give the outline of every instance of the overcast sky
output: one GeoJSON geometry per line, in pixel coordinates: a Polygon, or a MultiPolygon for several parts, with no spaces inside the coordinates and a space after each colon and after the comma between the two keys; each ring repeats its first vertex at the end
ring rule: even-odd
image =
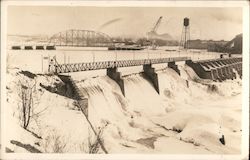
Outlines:
{"type": "Polygon", "coordinates": [[[198,39],[230,40],[237,34],[242,33],[242,8],[177,8],[172,7],[167,8],[143,7],[115,7],[111,8],[107,7],[68,7],[64,6],[58,7],[53,6],[49,7],[45,6],[41,7],[27,6],[8,6],[7,26],[8,34],[17,34],[26,35],[39,34],[52,35],[55,33],[69,29],[98,30],[112,36],[129,36],[137,38],[140,37],[145,36],[148,31],[153,27],[159,17],[163,16],[162,22],[157,31],[158,34],[168,33],[177,40],[180,39],[184,17],[190,18],[190,29],[191,39],[198,39]],[[103,26],[106,22],[112,22],[108,25],[103,26]]]}

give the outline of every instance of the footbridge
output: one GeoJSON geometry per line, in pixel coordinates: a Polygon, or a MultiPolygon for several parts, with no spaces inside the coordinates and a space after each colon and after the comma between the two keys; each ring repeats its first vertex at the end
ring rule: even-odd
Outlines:
{"type": "Polygon", "coordinates": [[[171,57],[167,58],[150,59],[132,60],[108,61],[97,62],[81,63],[76,63],[60,64],[55,60],[55,67],[49,70],[53,74],[59,74],[74,72],[81,72],[86,71],[106,69],[107,71],[107,75],[112,79],[117,82],[120,87],[124,97],[125,95],[124,81],[120,72],[119,73],[117,68],[122,67],[143,66],[144,75],[151,81],[156,91],[160,94],[160,91],[157,72],[155,70],[152,66],[154,64],[167,63],[167,67],[172,69],[180,75],[180,71],[175,63],[181,61],[185,61],[185,64],[191,67],[200,78],[205,79],[209,79],[215,81],[223,81],[227,79],[235,79],[237,73],[241,79],[242,73],[242,58],[223,58],[207,60],[192,61],[189,57],[171,57]]]}
{"type": "Polygon", "coordinates": [[[96,62],[84,63],[76,63],[62,64],[56,63],[56,67],[54,71],[53,72],[57,74],[63,73],[76,72],[86,71],[93,70],[108,69],[122,67],[129,67],[134,66],[147,65],[163,63],[172,63],[180,61],[185,61],[191,58],[187,57],[170,57],[172,58],[167,58],[149,59],[133,60],[129,60],[111,61],[96,62]]]}
{"type": "Polygon", "coordinates": [[[117,82],[117,83],[120,87],[123,94],[125,97],[125,94],[124,81],[120,72],[119,73],[117,68],[122,67],[143,66],[143,70],[146,77],[151,80],[154,87],[159,94],[160,92],[158,82],[158,76],[155,70],[156,69],[152,67],[152,64],[168,63],[166,66],[173,69],[175,71],[180,75],[180,71],[175,63],[175,62],[191,60],[190,59],[189,57],[171,57],[169,58],[147,59],[135,60],[131,60],[109,61],[98,62],[82,63],[76,63],[64,64],[60,64],[55,60],[55,67],[53,67],[49,70],[54,74],[59,74],[74,72],[80,72],[94,70],[106,69],[107,71],[107,76],[108,76],[112,79],[117,82]]]}
{"type": "Polygon", "coordinates": [[[170,58],[151,59],[133,60],[111,61],[98,62],[82,63],[60,64],[55,59],[55,67],[50,71],[54,74],[58,74],[61,79],[68,85],[70,85],[77,99],[79,107],[87,118],[88,116],[88,99],[82,95],[81,89],[75,83],[69,75],[64,75],[63,73],[77,72],[81,72],[85,71],[105,69],[107,70],[107,75],[116,82],[119,86],[123,95],[125,96],[125,91],[124,80],[120,72],[117,71],[118,67],[125,67],[138,66],[143,65],[143,74],[150,80],[156,91],[160,94],[160,87],[158,78],[158,74],[152,66],[152,64],[167,63],[167,67],[172,69],[180,75],[180,71],[175,63],[179,61],[185,61],[185,64],[191,67],[200,78],[206,79],[210,79],[216,81],[222,81],[228,79],[232,79],[236,78],[236,72],[241,78],[242,74],[242,58],[224,58],[207,60],[193,61],[188,57],[172,57],[170,58]]]}

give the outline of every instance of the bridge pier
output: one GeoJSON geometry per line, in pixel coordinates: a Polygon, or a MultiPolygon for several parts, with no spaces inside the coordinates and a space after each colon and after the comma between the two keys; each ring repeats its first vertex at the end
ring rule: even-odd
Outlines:
{"type": "Polygon", "coordinates": [[[146,64],[144,65],[143,66],[144,73],[152,82],[154,87],[158,94],[160,93],[158,80],[158,76],[156,72],[155,73],[155,69],[154,67],[153,69],[151,64],[146,64]]]}
{"type": "Polygon", "coordinates": [[[224,77],[225,75],[225,79],[228,79],[228,75],[229,76],[227,72],[226,66],[224,66],[223,68],[222,66],[222,70],[224,77]]]}
{"type": "Polygon", "coordinates": [[[226,80],[227,78],[226,79],[225,69],[222,67],[218,69],[220,73],[222,81],[226,80]]]}
{"type": "Polygon", "coordinates": [[[77,100],[79,109],[83,112],[86,117],[88,118],[88,99],[83,95],[81,91],[77,86],[74,81],[71,77],[72,76],[59,75],[58,77],[70,88],[72,92],[72,96],[77,100]]]}
{"type": "Polygon", "coordinates": [[[21,46],[12,46],[12,48],[11,46],[12,50],[21,50],[21,46]]]}
{"type": "Polygon", "coordinates": [[[176,66],[175,62],[168,62],[168,67],[173,69],[174,70],[180,75],[180,69],[179,71],[177,64],[176,66]]]}
{"type": "Polygon", "coordinates": [[[227,79],[231,79],[231,76],[230,71],[228,67],[228,66],[223,67],[225,68],[226,76],[227,79]]]}
{"type": "Polygon", "coordinates": [[[116,82],[119,86],[123,95],[125,96],[125,92],[124,81],[122,77],[120,72],[117,72],[117,67],[113,67],[115,68],[107,68],[107,75],[116,82]]]}
{"type": "Polygon", "coordinates": [[[235,65],[235,69],[240,77],[241,79],[242,77],[242,63],[236,63],[235,65]]]}
{"type": "Polygon", "coordinates": [[[205,69],[204,69],[203,65],[205,65],[204,63],[202,66],[202,63],[195,63],[191,60],[187,60],[186,59],[185,64],[191,67],[200,78],[207,79],[212,79],[212,75],[210,71],[205,69]]]}
{"type": "Polygon", "coordinates": [[[35,46],[35,49],[38,50],[44,50],[44,46],[40,45],[39,46],[35,46]]]}
{"type": "Polygon", "coordinates": [[[219,78],[218,71],[216,69],[212,69],[211,71],[212,75],[212,80],[215,81],[219,80],[219,78]]]}
{"type": "Polygon", "coordinates": [[[234,65],[232,65],[230,66],[233,77],[233,79],[236,79],[237,78],[236,73],[237,72],[235,68],[234,69],[234,65]]]}
{"type": "Polygon", "coordinates": [[[231,80],[235,79],[235,76],[233,72],[232,66],[227,66],[227,68],[229,75],[229,79],[233,79],[231,80]]]}

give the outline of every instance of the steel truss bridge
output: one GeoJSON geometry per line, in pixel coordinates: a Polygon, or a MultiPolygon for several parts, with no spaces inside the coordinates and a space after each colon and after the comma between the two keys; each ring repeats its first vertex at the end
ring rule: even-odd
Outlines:
{"type": "Polygon", "coordinates": [[[88,30],[78,30],[70,29],[72,30],[68,30],[60,32],[55,34],[49,39],[49,44],[47,45],[58,46],[64,46],[83,47],[106,47],[111,45],[112,43],[112,38],[110,37],[106,34],[105,33],[88,30]]]}
{"type": "Polygon", "coordinates": [[[185,61],[191,59],[188,57],[170,57],[172,58],[167,58],[149,59],[133,60],[129,60],[111,61],[94,62],[86,63],[78,63],[64,64],[60,64],[57,62],[56,61],[56,66],[52,72],[56,73],[56,74],[73,72],[77,72],[93,70],[108,69],[110,68],[127,67],[154,64],[165,63],[181,61],[185,61]]]}

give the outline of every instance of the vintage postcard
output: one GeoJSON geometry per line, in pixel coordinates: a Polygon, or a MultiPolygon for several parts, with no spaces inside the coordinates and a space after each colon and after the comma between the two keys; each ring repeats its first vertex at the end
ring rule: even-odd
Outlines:
{"type": "Polygon", "coordinates": [[[249,154],[249,1],[241,1],[101,1],[1,1],[1,12],[1,140],[1,159],[241,159],[248,160],[249,154]]]}

